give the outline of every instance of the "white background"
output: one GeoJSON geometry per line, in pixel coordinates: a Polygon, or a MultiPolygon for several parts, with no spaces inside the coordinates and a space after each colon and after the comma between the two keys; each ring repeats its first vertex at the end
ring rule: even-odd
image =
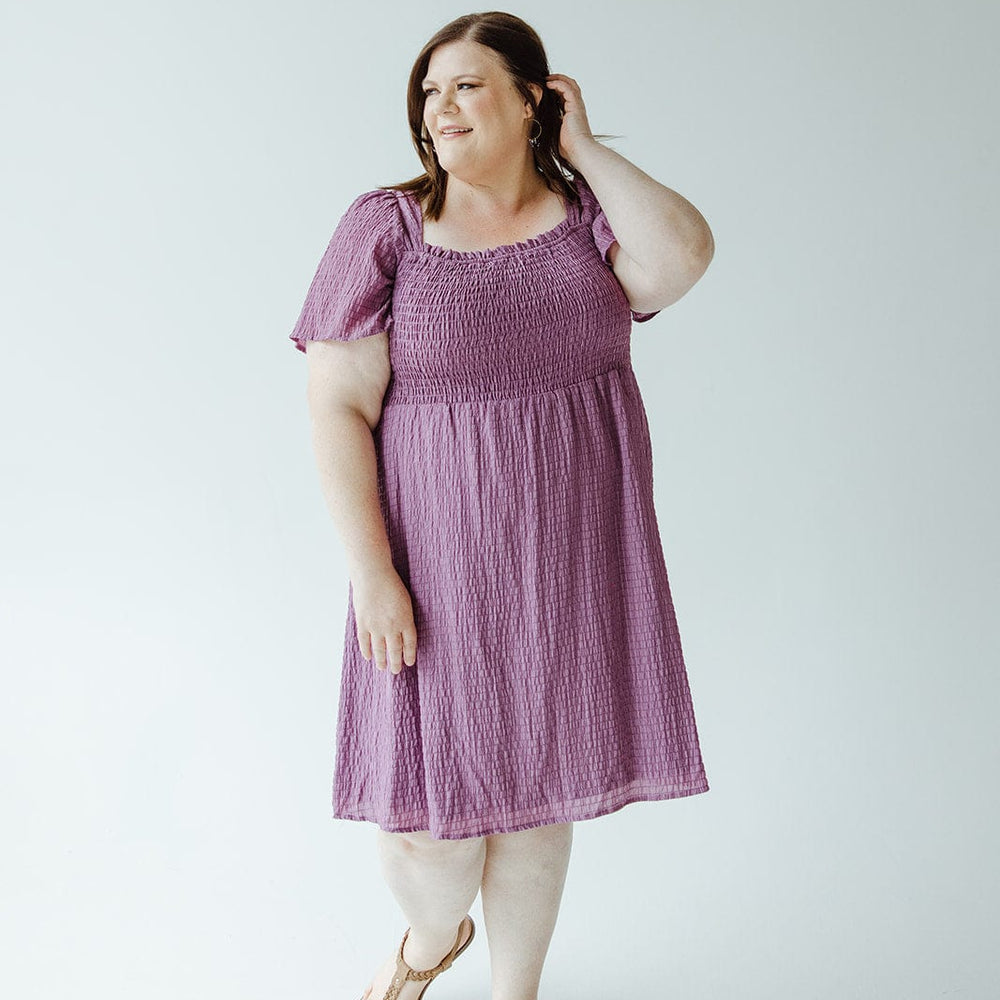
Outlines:
{"type": "MultiPolygon", "coordinates": [[[[633,357],[653,435],[658,513],[711,791],[685,800],[637,804],[577,827],[570,873],[543,980],[542,1000],[642,995],[704,1000],[997,997],[998,687],[998,279],[997,7],[988,3],[730,2],[508,6],[541,32],[552,68],[579,81],[594,132],[622,134],[611,146],[704,212],[718,245],[710,270],[685,298],[633,332],[633,357]]],[[[304,359],[287,337],[338,217],[358,193],[420,172],[405,122],[405,79],[424,40],[465,9],[451,4],[172,3],[8,4],[3,15],[2,471],[3,868],[0,991],[19,1000],[39,998],[356,998],[406,927],[377,869],[373,824],[331,820],[329,798],[348,580],[339,541],[321,499],[308,435],[304,359]]],[[[432,989],[437,1000],[489,997],[485,935],[432,989]]]]}

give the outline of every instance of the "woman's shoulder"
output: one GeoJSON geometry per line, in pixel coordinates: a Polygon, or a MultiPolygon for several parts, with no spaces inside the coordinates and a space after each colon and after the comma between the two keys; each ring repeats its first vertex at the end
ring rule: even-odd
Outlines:
{"type": "Polygon", "coordinates": [[[599,204],[593,191],[590,187],[585,178],[581,175],[575,175],[569,182],[576,192],[578,197],[581,210],[585,217],[589,220],[599,208],[599,204]]]}
{"type": "Polygon", "coordinates": [[[402,213],[403,209],[401,202],[403,192],[395,189],[373,188],[357,194],[343,213],[338,227],[347,235],[354,235],[367,241],[373,238],[402,246],[406,230],[402,213]]]}
{"type": "Polygon", "coordinates": [[[354,217],[376,220],[390,218],[399,211],[399,203],[402,192],[395,189],[379,188],[374,188],[358,193],[346,209],[345,214],[354,217]]]}

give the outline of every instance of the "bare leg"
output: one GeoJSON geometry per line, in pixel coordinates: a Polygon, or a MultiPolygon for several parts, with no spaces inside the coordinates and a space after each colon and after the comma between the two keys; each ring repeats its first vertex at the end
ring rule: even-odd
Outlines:
{"type": "Polygon", "coordinates": [[[491,1000],[537,1000],[542,969],[555,925],[567,872],[572,843],[573,823],[547,825],[518,832],[491,835],[486,838],[486,856],[482,884],[482,903],[491,961],[491,1000]]]}
{"type": "MultiPolygon", "coordinates": [[[[469,928],[461,926],[480,889],[486,852],[485,838],[480,837],[457,840],[435,840],[425,831],[401,834],[387,832],[378,827],[376,835],[380,863],[385,880],[399,904],[410,927],[402,958],[414,969],[422,970],[435,967],[451,950],[461,927],[462,931],[461,945],[468,938],[469,928]]],[[[396,966],[397,940],[391,956],[376,975],[366,995],[367,1000],[381,1000],[390,985],[396,966]]],[[[412,1000],[427,983],[409,980],[399,994],[399,1000],[412,1000]]]]}

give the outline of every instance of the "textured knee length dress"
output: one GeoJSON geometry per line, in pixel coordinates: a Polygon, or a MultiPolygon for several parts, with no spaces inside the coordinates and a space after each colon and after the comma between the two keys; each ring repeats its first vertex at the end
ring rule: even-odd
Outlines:
{"type": "Polygon", "coordinates": [[[457,839],[595,818],[637,801],[675,798],[709,791],[654,506],[651,444],[645,411],[630,360],[630,327],[657,314],[632,312],[607,255],[615,236],[591,188],[577,176],[578,203],[568,201],[564,222],[522,243],[463,252],[423,243],[422,210],[413,194],[379,188],[359,195],[343,214],[320,262],[291,337],[301,352],[309,339],[355,340],[387,330],[392,373],[375,431],[379,500],[395,567],[412,596],[417,638],[416,662],[395,675],[364,659],[357,643],[352,586],[347,607],[333,771],[333,818],[374,822],[388,832],[427,830],[436,839],[457,839]]]}

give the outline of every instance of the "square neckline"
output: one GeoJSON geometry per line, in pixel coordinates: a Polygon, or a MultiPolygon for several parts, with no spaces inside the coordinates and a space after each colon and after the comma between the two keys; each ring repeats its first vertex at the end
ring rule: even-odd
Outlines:
{"type": "MultiPolygon", "coordinates": [[[[462,259],[473,260],[513,254],[544,245],[562,236],[563,232],[579,221],[580,201],[575,202],[561,195],[567,215],[560,222],[551,228],[524,240],[492,247],[464,251],[428,243],[424,239],[422,205],[414,192],[399,192],[404,195],[413,216],[417,248],[421,253],[453,259],[462,259]]],[[[571,182],[576,190],[576,185],[571,182]]]]}

